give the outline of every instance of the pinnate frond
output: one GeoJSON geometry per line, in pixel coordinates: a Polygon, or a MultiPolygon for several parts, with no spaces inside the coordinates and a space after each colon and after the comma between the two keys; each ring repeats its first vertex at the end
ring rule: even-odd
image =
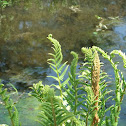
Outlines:
{"type": "Polygon", "coordinates": [[[62,64],[63,56],[61,48],[61,46],[57,40],[53,38],[52,37],[51,33],[47,38],[52,42],[53,47],[52,47],[54,51],[54,53],[49,53],[50,57],[51,56],[53,57],[47,60],[48,62],[48,63],[52,69],[56,74],[57,75],[51,76],[47,76],[52,78],[55,79],[59,84],[60,90],[60,94],[61,96],[63,101],[63,96],[61,95],[63,95],[62,91],[62,87],[66,87],[65,86],[67,82],[68,81],[64,81],[64,77],[67,72],[68,67],[67,62],[66,62],[62,64]]]}
{"type": "Polygon", "coordinates": [[[39,81],[39,83],[33,85],[33,92],[32,90],[31,95],[37,98],[41,103],[41,108],[40,106],[41,111],[39,115],[39,119],[38,122],[39,122],[44,126],[50,125],[53,126],[58,126],[64,123],[69,119],[73,117],[73,114],[71,112],[67,111],[66,107],[61,103],[61,99],[59,97],[55,96],[54,89],[47,85],[44,86],[41,81],[40,83],[39,81]]]}
{"type": "Polygon", "coordinates": [[[52,56],[54,57],[47,60],[49,65],[50,65],[50,67],[57,73],[55,74],[60,74],[61,72],[63,73],[60,78],[61,78],[61,81],[64,76],[68,68],[68,65],[63,72],[62,71],[66,65],[68,63],[66,62],[62,64],[63,57],[61,49],[61,45],[59,43],[56,39],[52,38],[52,37],[51,33],[47,38],[52,42],[54,47],[53,46],[54,54],[50,53],[48,54],[51,56],[52,56]]]}
{"type": "Polygon", "coordinates": [[[12,126],[18,126],[22,124],[19,124],[18,112],[15,106],[13,100],[9,97],[11,96],[7,95],[7,89],[5,89],[7,88],[3,89],[4,84],[3,83],[2,85],[0,81],[0,91],[1,98],[3,101],[4,105],[8,111],[8,113],[10,117],[12,126]]]}

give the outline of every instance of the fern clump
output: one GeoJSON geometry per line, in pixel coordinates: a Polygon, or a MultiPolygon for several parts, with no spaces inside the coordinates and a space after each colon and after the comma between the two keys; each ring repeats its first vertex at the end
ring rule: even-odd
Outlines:
{"type": "MultiPolygon", "coordinates": [[[[63,63],[63,56],[61,46],[59,42],[52,37],[51,33],[47,38],[51,41],[52,45],[53,53],[48,54],[52,57],[47,61],[51,68],[55,73],[55,75],[49,76],[57,81],[59,85],[52,84],[50,85],[44,85],[41,81],[35,84],[31,87],[32,91],[31,91],[30,95],[36,97],[40,103],[40,108],[39,106],[40,111],[38,115],[38,122],[43,126],[106,126],[117,126],[118,124],[119,116],[123,99],[126,89],[126,82],[122,72],[118,68],[118,64],[113,59],[115,55],[119,55],[122,59],[124,64],[124,68],[126,68],[126,54],[119,50],[113,50],[110,55],[103,51],[101,48],[94,46],[91,48],[82,47],[82,51],[85,57],[79,72],[77,72],[77,69],[79,57],[77,53],[73,51],[70,52],[73,57],[72,63],[71,61],[69,72],[68,70],[69,66],[67,65],[67,61],[63,63]],[[114,70],[115,76],[115,83],[116,87],[115,92],[115,96],[111,95],[112,90],[107,88],[108,81],[107,83],[108,75],[101,69],[104,64],[100,62],[99,53],[101,53],[103,57],[109,61],[112,66],[114,70]],[[105,106],[108,101],[114,101],[114,104],[108,107],[105,106]],[[56,95],[55,92],[57,91],[56,88],[61,92],[56,95]],[[68,72],[68,77],[66,80],[64,77],[68,72]]],[[[3,102],[7,109],[11,118],[12,126],[19,126],[18,117],[18,112],[12,101],[6,93],[7,89],[3,89],[3,83],[0,86],[0,94],[2,98],[3,102]]]]}
{"type": "Polygon", "coordinates": [[[52,69],[56,74],[56,77],[55,75],[53,76],[47,76],[50,77],[56,80],[59,84],[58,86],[53,85],[60,90],[60,95],[63,102],[63,96],[62,87],[66,87],[65,86],[67,82],[68,80],[69,82],[69,78],[65,81],[63,83],[64,76],[66,73],[68,68],[68,64],[66,67],[67,61],[66,62],[62,64],[63,56],[61,49],[61,45],[59,43],[56,39],[52,38],[52,36],[50,33],[47,38],[51,41],[53,46],[52,48],[54,52],[55,53],[49,53],[50,56],[52,56],[52,58],[48,59],[48,63],[52,69]]]}
{"type": "Polygon", "coordinates": [[[61,105],[61,101],[60,97],[56,96],[55,95],[54,88],[52,88],[48,85],[43,86],[42,82],[40,82],[38,83],[33,85],[32,89],[34,90],[31,93],[31,95],[37,98],[41,103],[40,109],[41,111],[38,116],[39,118],[38,122],[44,126],[58,126],[64,123],[68,120],[73,117],[73,114],[66,109],[62,103],[61,105]]]}
{"type": "MultiPolygon", "coordinates": [[[[119,115],[120,107],[120,96],[124,96],[119,93],[119,91],[120,87],[118,86],[117,87],[116,93],[118,97],[115,98],[116,103],[115,106],[109,106],[107,109],[105,106],[107,101],[113,97],[111,96],[107,97],[107,94],[111,92],[111,90],[106,89],[107,85],[106,80],[107,74],[101,70],[100,69],[100,68],[102,64],[99,59],[98,52],[102,53],[103,57],[108,59],[113,67],[116,74],[116,84],[120,82],[119,81],[120,76],[119,76],[116,64],[113,62],[112,57],[114,52],[112,52],[110,56],[101,49],[93,46],[92,48],[88,48],[82,47],[82,51],[85,55],[83,66],[80,71],[80,76],[76,71],[76,69],[78,61],[78,54],[72,51],[71,54],[72,54],[74,58],[71,63],[70,70],[68,73],[69,78],[65,81],[66,87],[59,83],[60,91],[61,89],[63,101],[66,100],[68,105],[70,106],[71,110],[79,122],[83,120],[86,126],[90,125],[94,126],[95,125],[102,125],[109,124],[110,121],[112,125],[116,123],[112,121],[113,115],[117,115],[114,117],[116,121],[119,115]],[[111,115],[111,119],[107,118],[106,114],[107,110],[114,114],[112,114],[111,115]],[[117,110],[119,111],[115,111],[115,109],[117,110]]],[[[54,53],[58,44],[58,50],[55,54],[51,54],[54,58],[54,59],[48,60],[53,62],[53,64],[50,64],[52,69],[59,75],[58,71],[57,73],[57,68],[55,64],[58,62],[60,63],[59,66],[62,66],[61,61],[63,61],[59,58],[55,58],[57,56],[61,57],[62,57],[62,53],[60,53],[60,56],[56,54],[58,54],[58,52],[61,52],[60,47],[59,42],[52,38],[52,36],[47,37],[53,42],[54,46],[53,51],[54,49],[54,53]]],[[[119,55],[123,57],[124,65],[125,63],[125,55],[120,52],[119,51],[119,55]]],[[[57,78],[53,77],[55,79],[59,82],[62,81],[56,77],[57,78]]],[[[70,124],[72,125],[76,125],[76,123],[74,122],[70,124]]],[[[60,74],[64,74],[60,70],[60,74]]],[[[64,67],[66,65],[66,61],[65,63],[64,67]]]]}
{"type": "Polygon", "coordinates": [[[101,125],[105,124],[104,117],[106,113],[106,112],[110,110],[111,106],[107,109],[105,107],[106,102],[112,97],[110,97],[106,98],[106,96],[110,91],[106,89],[107,84],[105,80],[106,77],[108,77],[106,73],[101,70],[100,69],[102,65],[102,63],[100,61],[97,50],[96,50],[93,48],[87,48],[83,47],[82,50],[82,51],[85,55],[85,57],[83,65],[81,68],[81,75],[78,77],[82,78],[85,83],[83,83],[83,84],[85,88],[86,95],[85,110],[84,119],[85,117],[86,126],[91,125],[101,125]],[[102,104],[103,103],[105,104],[102,104]]]}
{"type": "MultiPolygon", "coordinates": [[[[100,114],[99,111],[102,107],[101,100],[103,100],[104,98],[104,102],[108,102],[107,101],[110,97],[107,99],[105,99],[105,96],[108,92],[105,88],[106,86],[104,79],[106,76],[107,75],[101,72],[100,71],[100,62],[98,54],[96,50],[92,48],[82,48],[82,51],[85,55],[85,61],[86,61],[83,65],[80,72],[82,74],[77,73],[76,69],[78,62],[78,54],[72,51],[71,53],[73,56],[74,57],[71,63],[70,70],[70,72],[68,72],[68,79],[64,81],[66,85],[62,86],[61,87],[62,83],[59,83],[60,91],[61,89],[60,94],[62,91],[62,103],[64,103],[64,99],[65,100],[67,104],[66,107],[70,106],[70,109],[71,111],[77,119],[79,124],[83,120],[85,120],[85,125],[92,124],[90,125],[95,125],[99,123],[99,121],[102,125],[104,121],[102,119],[102,121],[98,118],[103,118],[105,114],[109,109],[103,111],[104,115],[100,114]],[[101,95],[104,91],[104,95],[102,97],[101,95]]],[[[50,64],[52,69],[57,73],[57,77],[52,76],[52,78],[53,78],[59,82],[63,81],[60,79],[59,78],[59,74],[64,75],[64,70],[62,73],[61,68],[62,68],[66,65],[66,61],[62,66],[62,56],[61,47],[58,41],[52,38],[52,35],[49,35],[48,38],[53,44],[53,46],[54,54],[51,53],[50,55],[53,56],[53,59],[51,59],[47,60],[52,62],[51,63],[49,61],[49,65],[50,64]],[[57,67],[58,66],[60,70],[60,72],[59,73],[57,67]],[[59,56],[58,57],[58,58],[55,57],[59,56]],[[58,65],[55,64],[59,63],[58,64],[58,65]]],[[[71,121],[71,125],[76,125],[76,123],[71,121]]],[[[68,66],[67,66],[65,70],[66,70],[68,66]]]]}

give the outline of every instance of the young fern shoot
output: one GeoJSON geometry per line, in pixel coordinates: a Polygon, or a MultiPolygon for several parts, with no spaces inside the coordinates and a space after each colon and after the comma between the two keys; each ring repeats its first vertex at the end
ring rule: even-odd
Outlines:
{"type": "MultiPolygon", "coordinates": [[[[58,80],[59,86],[56,86],[60,91],[60,93],[62,101],[63,103],[63,96],[62,87],[65,87],[66,83],[69,81],[69,77],[66,81],[63,82],[64,76],[66,73],[68,68],[68,64],[66,67],[67,62],[66,62],[62,64],[63,56],[61,49],[61,45],[59,43],[56,39],[52,38],[52,34],[49,34],[47,38],[51,41],[53,46],[52,48],[54,51],[54,53],[49,53],[50,57],[51,56],[53,57],[47,60],[48,62],[48,63],[52,69],[56,74],[56,76],[47,76],[50,77],[56,80],[57,82],[58,80]]],[[[54,86],[56,85],[52,85],[54,86]]]]}

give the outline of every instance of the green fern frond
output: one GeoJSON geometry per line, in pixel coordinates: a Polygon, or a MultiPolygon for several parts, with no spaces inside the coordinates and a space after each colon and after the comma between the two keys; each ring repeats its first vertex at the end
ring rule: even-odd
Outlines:
{"type": "Polygon", "coordinates": [[[13,118],[15,126],[19,126],[19,121],[18,112],[15,106],[13,106],[14,110],[13,114],[11,118],[12,120],[13,118]]]}
{"type": "Polygon", "coordinates": [[[40,82],[38,83],[33,85],[33,92],[32,90],[31,95],[36,97],[38,99],[42,99],[41,102],[41,108],[40,106],[41,111],[39,115],[39,120],[38,120],[41,124],[45,126],[49,125],[54,126],[58,126],[64,123],[69,119],[73,117],[73,114],[71,112],[67,111],[66,107],[62,105],[61,100],[60,98],[55,96],[55,93],[53,88],[50,88],[50,86],[46,85],[45,86],[41,83],[40,82]],[[38,90],[39,92],[39,93],[37,92],[38,90]],[[41,89],[38,89],[39,88],[41,89]]]}
{"type": "Polygon", "coordinates": [[[33,87],[30,88],[34,91],[30,92],[30,96],[31,95],[37,98],[39,102],[40,101],[41,102],[47,100],[45,99],[44,98],[44,97],[46,93],[45,91],[44,93],[44,88],[45,88],[43,84],[42,85],[42,81],[40,81],[36,84],[33,84],[33,87]]]}
{"type": "Polygon", "coordinates": [[[125,53],[124,53],[120,50],[114,50],[109,54],[112,55],[117,54],[121,57],[122,57],[124,65],[124,68],[126,68],[126,57],[125,53]]]}
{"type": "Polygon", "coordinates": [[[68,89],[64,88],[65,92],[67,92],[67,96],[64,96],[67,101],[71,107],[71,108],[75,115],[76,115],[77,111],[77,107],[83,103],[77,99],[80,98],[84,97],[82,96],[84,95],[79,95],[78,90],[80,82],[80,81],[81,80],[77,79],[76,67],[77,67],[78,59],[78,54],[72,51],[71,54],[73,55],[74,59],[72,60],[70,68],[70,72],[68,73],[70,81],[70,85],[69,82],[67,85],[68,89]]]}
{"type": "Polygon", "coordinates": [[[80,50],[85,54],[85,60],[92,61],[93,61],[93,53],[91,48],[88,48],[84,47],[80,50]]]}
{"type": "Polygon", "coordinates": [[[72,60],[70,69],[72,77],[74,80],[76,77],[76,69],[78,61],[78,54],[73,51],[70,53],[73,55],[74,59],[72,60]]]}
{"type": "Polygon", "coordinates": [[[50,53],[48,54],[53,57],[47,60],[48,62],[48,63],[52,69],[56,74],[56,77],[55,75],[53,76],[47,76],[52,78],[54,79],[59,83],[60,93],[62,100],[63,102],[63,96],[62,87],[65,87],[66,83],[64,82],[63,82],[65,74],[67,73],[68,65],[66,67],[67,62],[66,62],[62,64],[63,56],[61,49],[61,45],[59,43],[56,39],[52,38],[52,36],[50,33],[47,38],[54,44],[52,44],[53,46],[54,54],[50,53]]]}
{"type": "MultiPolygon", "coordinates": [[[[0,94],[2,99],[4,103],[4,105],[8,111],[8,113],[10,117],[12,126],[19,126],[19,123],[18,112],[15,106],[13,101],[12,100],[11,98],[10,100],[10,96],[5,93],[7,93],[7,89],[5,89],[7,88],[3,89],[4,84],[0,84],[0,94]]],[[[13,87],[15,88],[14,85],[13,87]]]]}

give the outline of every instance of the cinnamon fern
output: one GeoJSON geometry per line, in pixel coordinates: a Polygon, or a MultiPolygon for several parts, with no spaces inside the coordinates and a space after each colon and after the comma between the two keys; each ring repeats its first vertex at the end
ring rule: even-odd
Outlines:
{"type": "Polygon", "coordinates": [[[85,87],[86,95],[85,110],[83,109],[85,112],[84,116],[85,120],[86,126],[90,125],[94,126],[95,125],[101,126],[101,125],[105,124],[104,115],[105,117],[106,112],[110,110],[111,109],[111,105],[110,107],[106,109],[105,106],[106,103],[111,97],[106,98],[106,95],[112,91],[108,91],[110,90],[105,89],[107,85],[106,80],[105,82],[106,77],[108,77],[106,73],[101,71],[100,68],[102,65],[102,63],[100,63],[99,57],[97,52],[98,51],[92,48],[87,48],[83,47],[82,50],[82,51],[85,55],[85,64],[84,62],[80,72],[81,72],[81,75],[79,77],[83,78],[85,83],[83,83],[84,87],[85,87]]]}
{"type": "Polygon", "coordinates": [[[108,60],[112,66],[114,70],[115,76],[115,82],[116,86],[115,95],[116,97],[114,98],[115,102],[115,105],[112,106],[110,110],[111,110],[110,118],[111,118],[109,122],[107,117],[106,120],[107,125],[112,125],[116,126],[118,125],[118,121],[121,108],[122,101],[125,93],[126,87],[126,82],[123,75],[123,71],[122,73],[118,68],[118,65],[116,61],[115,63],[113,59],[115,56],[115,54],[117,54],[121,57],[122,57],[124,65],[124,68],[126,68],[126,57],[125,53],[124,53],[120,50],[114,50],[109,54],[111,55],[109,55],[101,49],[99,47],[93,46],[93,48],[100,52],[104,58],[108,60]]]}
{"type": "MultiPolygon", "coordinates": [[[[74,58],[71,63],[70,70],[68,73],[69,78],[63,82],[63,77],[60,77],[60,75],[65,75],[68,67],[68,65],[63,72],[62,70],[66,65],[66,61],[63,65],[62,62],[62,56],[61,47],[58,41],[52,38],[52,35],[49,35],[48,38],[53,44],[53,46],[54,54],[50,53],[50,55],[54,57],[53,58],[48,60],[51,68],[54,70],[57,75],[57,77],[53,76],[50,76],[59,82],[60,92],[60,94],[62,98],[62,102],[63,104],[65,100],[66,102],[66,107],[70,106],[70,110],[74,115],[77,118],[78,122],[84,121],[84,125],[88,126],[89,125],[93,125],[91,126],[98,125],[104,125],[105,121],[104,117],[107,111],[108,111],[112,108],[110,105],[110,107],[106,109],[103,105],[105,106],[106,103],[111,97],[106,98],[106,95],[111,92],[106,89],[107,83],[106,84],[105,79],[107,76],[105,72],[100,71],[100,62],[98,54],[96,49],[92,48],[82,48],[82,51],[85,55],[85,62],[81,68],[80,73],[82,74],[77,73],[76,69],[78,62],[78,54],[72,51],[71,54],[72,54],[74,58]]],[[[73,121],[71,121],[70,125],[78,125],[73,121]]]]}

